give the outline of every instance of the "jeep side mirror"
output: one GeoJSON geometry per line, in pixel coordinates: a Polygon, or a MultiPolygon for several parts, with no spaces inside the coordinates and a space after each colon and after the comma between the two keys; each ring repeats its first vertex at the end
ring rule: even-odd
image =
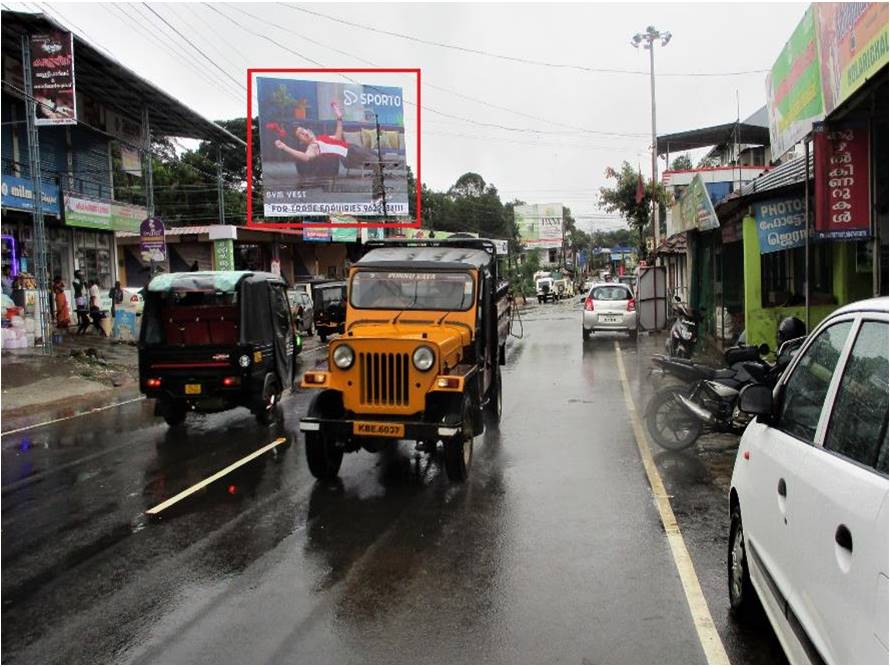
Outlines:
{"type": "Polygon", "coordinates": [[[773,411],[773,397],[772,390],[767,386],[763,384],[752,384],[743,388],[739,395],[739,410],[758,417],[768,417],[772,415],[773,411]]]}
{"type": "Polygon", "coordinates": [[[760,356],[765,356],[769,354],[770,350],[770,349],[768,345],[769,344],[763,343],[758,347],[758,352],[760,356]]]}

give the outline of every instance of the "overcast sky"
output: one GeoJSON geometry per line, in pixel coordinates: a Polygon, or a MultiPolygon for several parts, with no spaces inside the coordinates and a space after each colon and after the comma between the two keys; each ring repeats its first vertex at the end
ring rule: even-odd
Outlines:
{"type": "MultiPolygon", "coordinates": [[[[462,173],[473,170],[498,187],[504,201],[520,198],[530,203],[564,202],[587,228],[614,228],[595,205],[606,167],[627,160],[650,174],[650,111],[648,51],[631,47],[630,38],[650,25],[674,35],[669,45],[656,48],[658,133],[686,130],[736,120],[738,98],[742,119],[765,104],[765,74],[805,10],[804,3],[674,4],[313,4],[221,3],[201,4],[65,4],[4,2],[4,8],[46,12],[211,120],[245,116],[245,68],[250,67],[420,67],[422,71],[422,179],[434,189],[447,189],[462,173]],[[499,55],[572,67],[549,67],[467,52],[372,31],[368,28],[499,55]],[[598,72],[589,69],[632,71],[638,74],[598,72]]],[[[406,87],[406,100],[417,100],[410,77],[391,82],[406,87]]],[[[410,146],[417,129],[409,105],[406,126],[410,146]]]]}

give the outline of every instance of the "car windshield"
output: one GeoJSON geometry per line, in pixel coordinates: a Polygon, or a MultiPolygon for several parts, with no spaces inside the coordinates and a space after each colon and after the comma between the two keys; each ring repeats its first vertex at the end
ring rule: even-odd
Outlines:
{"type": "Polygon", "coordinates": [[[463,311],[469,309],[473,303],[473,277],[467,273],[459,272],[423,272],[359,271],[352,277],[351,300],[352,306],[358,308],[394,310],[446,310],[463,311]]]}
{"type": "Polygon", "coordinates": [[[624,287],[610,287],[600,287],[596,288],[592,291],[591,296],[594,301],[624,301],[629,299],[628,290],[624,287]]]}

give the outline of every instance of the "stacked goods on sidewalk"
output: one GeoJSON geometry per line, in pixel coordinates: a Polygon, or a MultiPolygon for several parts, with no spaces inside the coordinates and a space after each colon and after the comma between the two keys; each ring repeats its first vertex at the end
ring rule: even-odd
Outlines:
{"type": "Polygon", "coordinates": [[[36,320],[32,317],[25,317],[24,308],[12,306],[4,309],[4,315],[0,332],[3,349],[14,349],[30,347],[34,347],[35,343],[36,320]]]}

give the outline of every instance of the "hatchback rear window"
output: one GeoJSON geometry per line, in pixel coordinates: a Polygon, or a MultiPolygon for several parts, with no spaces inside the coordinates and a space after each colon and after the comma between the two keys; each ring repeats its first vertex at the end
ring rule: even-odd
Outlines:
{"type": "Polygon", "coordinates": [[[625,301],[631,299],[628,290],[624,287],[615,287],[597,287],[592,290],[591,296],[594,301],[625,301]]]}

